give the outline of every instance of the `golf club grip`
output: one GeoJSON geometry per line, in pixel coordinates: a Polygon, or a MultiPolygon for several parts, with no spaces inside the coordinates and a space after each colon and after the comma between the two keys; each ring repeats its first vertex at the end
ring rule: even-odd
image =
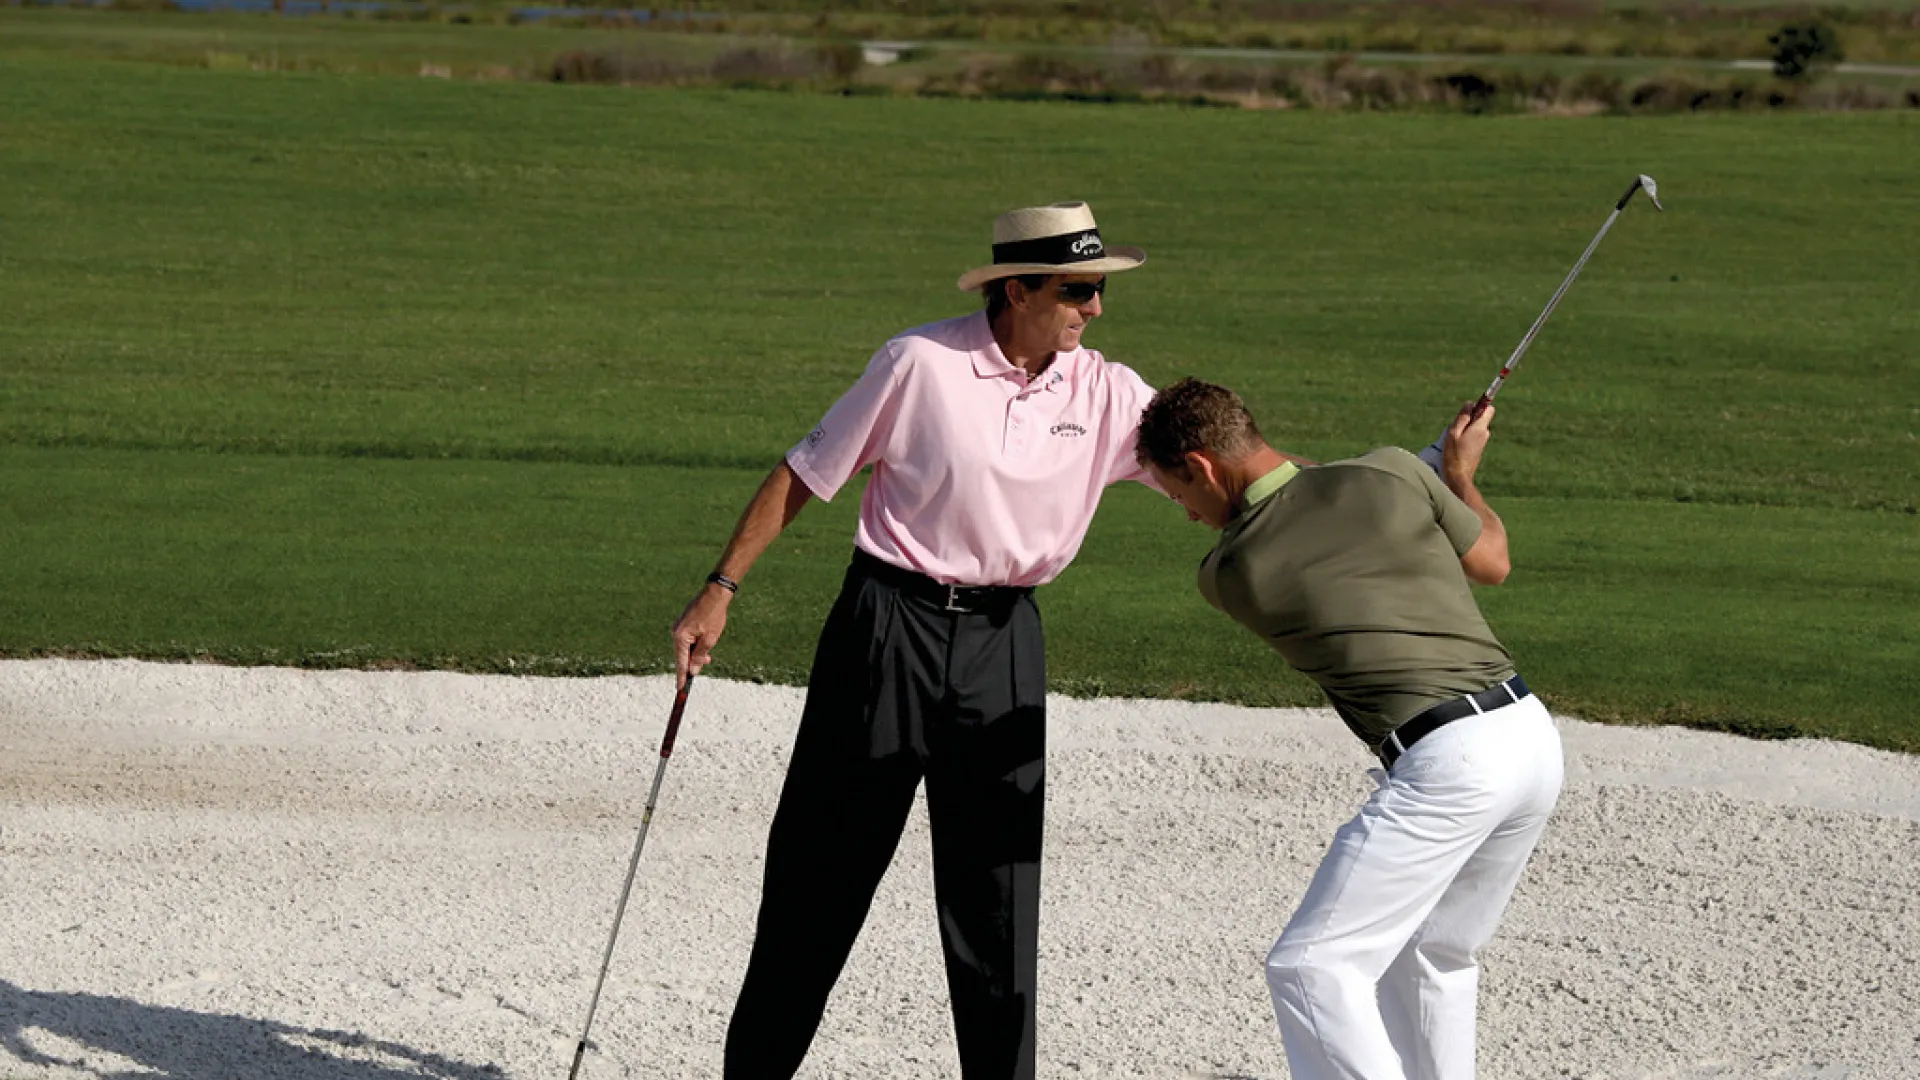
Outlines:
{"type": "Polygon", "coordinates": [[[677,692],[661,745],[660,756],[663,760],[670,757],[686,706],[689,692],[696,676],[690,675],[677,692]]]}
{"type": "Polygon", "coordinates": [[[1469,419],[1469,423],[1476,422],[1492,402],[1492,394],[1483,394],[1473,407],[1469,419]]]}
{"type": "Polygon", "coordinates": [[[1643,184],[1637,175],[1635,179],[1626,191],[1616,204],[1615,211],[1623,210],[1631,199],[1634,193],[1640,189],[1643,184]]]}

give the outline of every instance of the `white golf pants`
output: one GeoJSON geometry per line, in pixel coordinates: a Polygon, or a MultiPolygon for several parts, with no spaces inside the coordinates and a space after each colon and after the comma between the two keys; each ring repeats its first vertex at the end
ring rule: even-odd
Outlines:
{"type": "Polygon", "coordinates": [[[1467,1080],[1474,1076],[1477,979],[1476,952],[1490,939],[1558,798],[1564,774],[1560,742],[1554,722],[1537,696],[1501,708],[1455,721],[1417,741],[1387,772],[1372,772],[1379,786],[1357,817],[1338,830],[1298,909],[1267,957],[1266,971],[1293,1080],[1467,1080]]]}

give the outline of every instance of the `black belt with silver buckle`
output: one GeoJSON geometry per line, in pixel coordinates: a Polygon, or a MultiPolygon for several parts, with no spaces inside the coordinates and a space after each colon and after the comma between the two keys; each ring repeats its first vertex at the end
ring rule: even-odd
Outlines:
{"type": "Polygon", "coordinates": [[[925,575],[892,564],[856,547],[853,561],[866,575],[950,612],[966,613],[1003,607],[1033,592],[1032,586],[969,586],[939,582],[925,575]]]}
{"type": "Polygon", "coordinates": [[[1531,691],[1518,674],[1484,691],[1433,706],[1411,718],[1390,733],[1376,749],[1376,753],[1386,767],[1391,768],[1394,761],[1425,736],[1455,720],[1495,710],[1520,701],[1531,695],[1531,691]]]}

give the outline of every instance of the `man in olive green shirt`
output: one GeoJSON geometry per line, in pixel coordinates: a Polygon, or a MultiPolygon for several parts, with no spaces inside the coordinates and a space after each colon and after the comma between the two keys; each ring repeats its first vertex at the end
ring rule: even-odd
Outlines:
{"type": "Polygon", "coordinates": [[[1137,454],[1163,489],[1197,519],[1222,532],[1198,574],[1207,601],[1268,641],[1290,665],[1318,682],[1345,723],[1381,761],[1376,791],[1359,814],[1339,831],[1292,919],[1267,957],[1267,976],[1294,1080],[1468,1080],[1475,1069],[1476,951],[1489,940],[1560,794],[1562,762],[1558,731],[1479,612],[1469,583],[1499,584],[1510,568],[1505,527],[1473,484],[1494,410],[1473,419],[1470,404],[1453,420],[1438,473],[1404,449],[1383,448],[1354,459],[1301,468],[1267,443],[1239,398],[1223,388],[1189,379],[1162,389],[1142,416],[1137,454]]]}

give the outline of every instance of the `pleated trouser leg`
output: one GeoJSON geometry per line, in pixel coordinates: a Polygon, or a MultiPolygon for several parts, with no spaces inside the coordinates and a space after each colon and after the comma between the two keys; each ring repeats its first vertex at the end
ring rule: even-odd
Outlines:
{"type": "Polygon", "coordinates": [[[725,1080],[787,1080],[799,1069],[895,848],[921,778],[927,781],[940,926],[963,1074],[967,1080],[1031,1080],[1034,1074],[1039,872],[1044,793],[1044,649],[1037,606],[1027,597],[974,613],[955,614],[864,575],[856,565],[823,629],[796,743],[770,833],[755,941],[726,1042],[725,1080]]]}

